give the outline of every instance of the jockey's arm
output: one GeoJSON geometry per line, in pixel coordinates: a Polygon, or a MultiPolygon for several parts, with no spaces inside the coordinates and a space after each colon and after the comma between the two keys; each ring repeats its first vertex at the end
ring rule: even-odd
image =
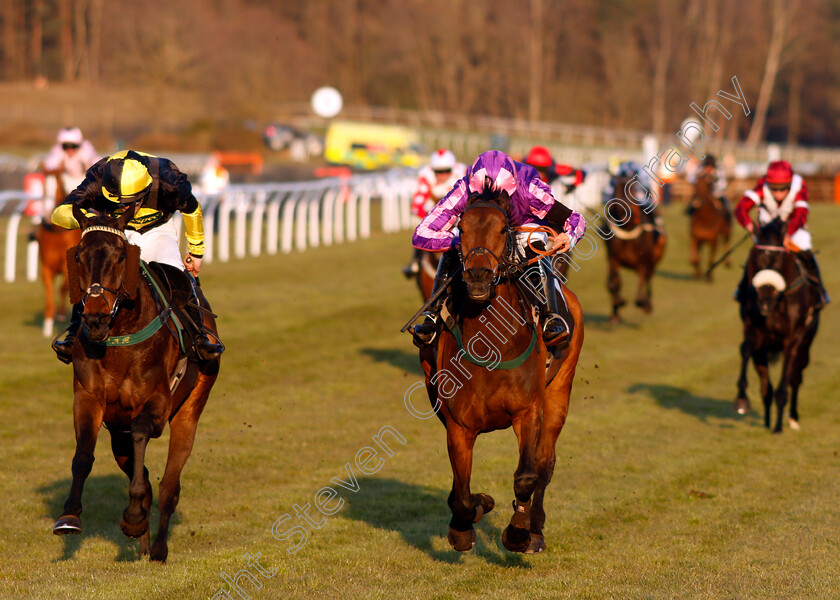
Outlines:
{"type": "Polygon", "coordinates": [[[734,216],[738,223],[752,233],[753,227],[753,221],[748,212],[757,205],[757,201],[749,194],[752,192],[748,192],[740,200],[734,211],[734,216]]]}
{"type": "Polygon", "coordinates": [[[86,173],[85,178],[79,186],[67,195],[64,201],[54,209],[51,218],[53,224],[66,229],[78,229],[80,225],[73,215],[73,204],[84,210],[94,208],[101,196],[101,176],[106,159],[104,158],[91,167],[86,173]]]}
{"type": "Polygon", "coordinates": [[[551,228],[558,232],[554,239],[554,246],[560,248],[559,252],[564,252],[569,250],[583,237],[586,227],[585,221],[579,213],[570,209],[560,202],[556,201],[548,212],[545,217],[551,228]]]}
{"type": "Polygon", "coordinates": [[[452,230],[457,223],[464,209],[468,195],[466,179],[461,179],[453,190],[445,199],[438,203],[416,228],[412,240],[413,247],[423,250],[434,252],[444,251],[457,247],[460,241],[458,236],[452,230]]]}

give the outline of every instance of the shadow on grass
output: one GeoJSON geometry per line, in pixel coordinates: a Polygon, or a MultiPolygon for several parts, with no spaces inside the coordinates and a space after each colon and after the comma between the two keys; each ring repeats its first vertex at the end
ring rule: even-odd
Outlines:
{"type": "MultiPolygon", "coordinates": [[[[397,532],[409,545],[422,551],[437,561],[453,564],[461,562],[463,554],[449,548],[442,550],[434,549],[433,540],[446,535],[451,514],[447,504],[448,491],[410,484],[393,479],[367,477],[359,479],[360,490],[355,494],[345,496],[348,505],[342,513],[346,517],[363,522],[380,529],[397,532]]],[[[505,567],[532,568],[522,555],[509,553],[501,544],[501,531],[486,518],[476,524],[477,541],[472,553],[489,563],[505,567]]]]}
{"type": "Polygon", "coordinates": [[[623,319],[616,323],[612,323],[610,320],[610,316],[606,314],[597,314],[584,312],[583,316],[585,328],[591,328],[602,331],[610,331],[620,328],[639,329],[640,325],[637,323],[629,322],[623,319]]]}
{"type": "Polygon", "coordinates": [[[706,283],[704,279],[699,279],[694,276],[693,272],[679,272],[664,270],[655,270],[655,276],[663,277],[668,279],[697,281],[706,283]]]}
{"type": "Polygon", "coordinates": [[[400,350],[377,348],[362,348],[360,352],[377,362],[386,363],[413,374],[424,376],[424,373],[421,367],[417,351],[412,345],[410,350],[400,350]]]}
{"type": "MultiPolygon", "coordinates": [[[[117,548],[116,562],[132,562],[147,558],[139,555],[139,540],[128,538],[120,531],[120,521],[124,510],[129,502],[127,477],[116,475],[106,476],[91,476],[86,480],[83,493],[82,531],[80,535],[63,535],[54,537],[63,544],[63,553],[55,562],[60,562],[72,559],[81,546],[85,538],[96,537],[113,543],[117,548]]],[[[61,514],[73,480],[67,478],[42,487],[37,490],[43,497],[46,516],[56,520],[61,514]]],[[[153,502],[150,524],[153,543],[157,525],[156,512],[156,503],[153,502]]],[[[170,520],[170,535],[179,521],[177,510],[170,520]]],[[[153,483],[154,493],[157,486],[153,483]]]]}
{"type": "MultiPolygon", "coordinates": [[[[631,386],[626,390],[630,393],[640,393],[647,394],[656,401],[659,405],[669,409],[677,409],[694,416],[705,423],[709,417],[737,421],[744,420],[744,416],[740,415],[733,410],[733,399],[723,400],[706,396],[697,396],[682,388],[668,385],[639,383],[631,386]]],[[[725,425],[726,428],[733,425],[725,425]]]]}

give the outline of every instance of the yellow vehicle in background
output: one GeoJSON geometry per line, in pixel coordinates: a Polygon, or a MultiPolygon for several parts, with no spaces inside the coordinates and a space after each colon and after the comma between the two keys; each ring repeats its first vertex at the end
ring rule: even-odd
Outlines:
{"type": "Polygon", "coordinates": [[[325,158],[329,163],[347,165],[364,170],[373,170],[397,166],[418,167],[426,163],[426,154],[419,141],[419,136],[414,130],[402,126],[343,121],[335,121],[328,127],[325,139],[325,158]]]}

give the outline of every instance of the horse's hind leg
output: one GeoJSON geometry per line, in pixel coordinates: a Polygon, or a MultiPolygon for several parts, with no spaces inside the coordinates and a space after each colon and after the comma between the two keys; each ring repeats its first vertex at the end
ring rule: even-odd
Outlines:
{"type": "Polygon", "coordinates": [[[709,245],[710,246],[709,253],[708,266],[705,277],[706,281],[711,282],[713,279],[712,272],[711,268],[714,263],[715,258],[717,251],[717,244],[718,236],[716,235],[712,239],[709,245]]]}
{"type": "Polygon", "coordinates": [[[74,423],[76,438],[76,449],[72,463],[72,483],[70,492],[64,506],[63,514],[56,523],[52,532],[58,535],[71,533],[76,534],[81,533],[81,522],[80,515],[82,511],[81,497],[85,481],[90,473],[94,460],[94,451],[98,434],[103,418],[103,409],[95,399],[89,397],[81,399],[77,393],[74,402],[74,423]]]}
{"type": "MultiPolygon", "coordinates": [[[[116,461],[118,465],[126,474],[131,481],[134,467],[133,454],[134,456],[134,446],[132,437],[130,432],[122,432],[110,430],[112,450],[116,461]]],[[[144,480],[146,488],[146,494],[143,503],[143,507],[148,514],[151,507],[152,499],[152,489],[148,475],[148,470],[144,465],[143,472],[144,480]]],[[[150,548],[150,539],[148,530],[140,536],[140,551],[141,555],[145,555],[149,554],[150,548]]]]}
{"type": "Polygon", "coordinates": [[[638,290],[636,305],[646,313],[652,312],[651,293],[651,281],[653,273],[653,264],[640,264],[638,271],[639,275],[638,290]]]}
{"type": "Polygon", "coordinates": [[[520,460],[514,475],[514,490],[515,494],[514,513],[509,524],[504,531],[502,537],[503,545],[511,552],[524,552],[530,546],[531,512],[532,496],[538,484],[538,478],[536,466],[536,451],[540,436],[541,417],[535,403],[523,415],[513,419],[513,427],[519,441],[520,460]]]}
{"type": "Polygon", "coordinates": [[[700,278],[701,274],[700,267],[700,256],[699,258],[700,242],[696,236],[692,235],[690,245],[690,263],[694,268],[695,272],[694,274],[696,278],[700,278]]]}
{"type": "Polygon", "coordinates": [[[181,472],[191,453],[199,418],[208,398],[210,390],[215,380],[215,374],[211,377],[201,377],[187,400],[170,423],[170,442],[165,471],[159,487],[159,501],[160,521],[156,537],[151,551],[150,560],[165,562],[168,555],[168,533],[169,521],[179,502],[181,472]]]}

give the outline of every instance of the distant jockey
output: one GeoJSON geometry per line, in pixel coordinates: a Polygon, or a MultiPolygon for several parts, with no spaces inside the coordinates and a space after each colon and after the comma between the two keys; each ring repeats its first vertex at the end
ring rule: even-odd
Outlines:
{"type": "Polygon", "coordinates": [[[776,161],[769,164],[766,175],[759,179],[755,187],[745,192],[735,209],[734,214],[737,221],[752,234],[755,226],[749,212],[754,207],[758,207],[758,222],[760,226],[767,224],[777,218],[787,225],[787,231],[783,243],[785,248],[796,253],[797,258],[806,270],[808,278],[819,287],[821,300],[816,308],[821,308],[830,301],[823,284],[818,266],[812,250],[811,236],[806,224],[809,207],[809,197],[806,184],[802,177],[794,173],[790,164],[785,161],[776,161]]]}
{"type": "MultiPolygon", "coordinates": [[[[446,149],[439,149],[430,156],[429,163],[419,171],[416,190],[412,198],[411,213],[422,220],[466,172],[466,165],[457,161],[454,154],[446,149]]],[[[421,250],[415,249],[411,262],[403,269],[403,273],[408,279],[419,272],[421,250]]]]}
{"type": "Polygon", "coordinates": [[[583,183],[586,175],[585,171],[573,167],[569,165],[561,164],[555,162],[547,148],[542,146],[533,146],[523,162],[535,168],[540,175],[540,178],[550,186],[557,180],[564,186],[564,190],[566,194],[570,194],[574,192],[577,187],[583,183]]]}
{"type": "MultiPolygon", "coordinates": [[[[710,179],[712,186],[711,191],[714,197],[718,199],[725,214],[731,215],[731,209],[728,200],[725,195],[727,187],[727,181],[726,176],[723,170],[717,167],[716,158],[712,155],[707,155],[698,169],[685,175],[688,183],[694,186],[701,177],[706,177],[710,179]]],[[[686,210],[686,214],[690,216],[699,206],[699,199],[693,197],[686,210]]]]}
{"type": "MultiPolygon", "coordinates": [[[[443,252],[435,280],[433,295],[448,278],[459,261],[457,250],[461,244],[456,228],[471,193],[503,191],[509,195],[510,203],[507,211],[510,227],[534,227],[548,225],[558,233],[551,241],[546,233],[516,232],[516,257],[523,262],[537,255],[528,247],[529,243],[541,250],[549,248],[549,240],[561,252],[569,251],[585,233],[585,222],[581,215],[556,201],[549,187],[541,178],[536,169],[527,164],[514,162],[508,155],[499,151],[489,151],[480,155],[454,187],[434,208],[416,228],[413,239],[414,247],[424,251],[443,252]]],[[[555,345],[566,342],[570,336],[568,325],[570,317],[565,300],[555,283],[554,270],[548,257],[537,261],[538,267],[524,273],[534,290],[541,290],[545,293],[535,300],[539,309],[545,345],[555,345]]],[[[438,330],[439,311],[445,299],[442,295],[425,313],[426,321],[414,327],[415,342],[421,347],[433,341],[438,330]]]]}

